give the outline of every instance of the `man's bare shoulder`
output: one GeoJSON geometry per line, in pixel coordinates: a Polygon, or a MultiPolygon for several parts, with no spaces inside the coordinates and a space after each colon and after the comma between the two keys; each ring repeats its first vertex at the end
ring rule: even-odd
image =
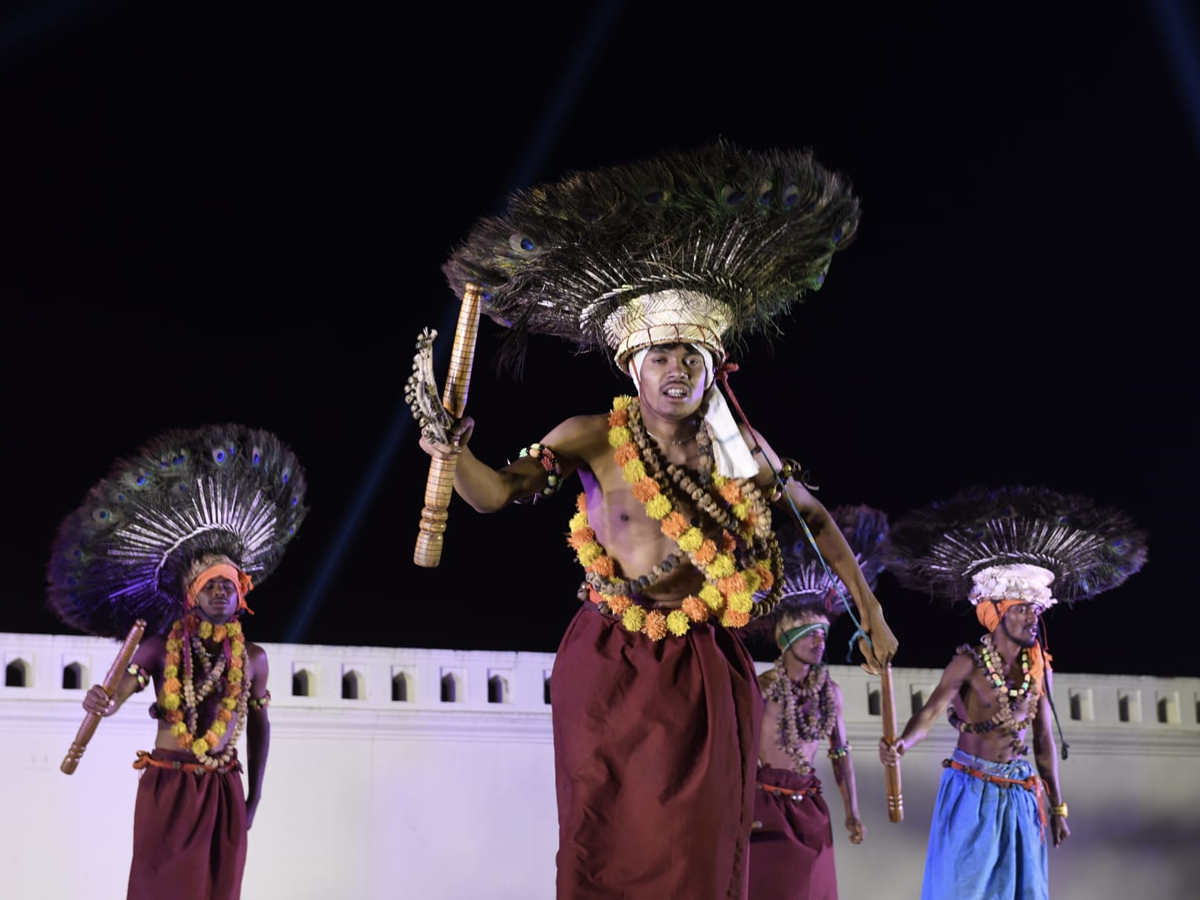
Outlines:
{"type": "Polygon", "coordinates": [[[598,449],[607,447],[608,419],[607,414],[576,415],[564,420],[547,434],[542,442],[557,453],[572,456],[586,461],[592,459],[598,449]]]}

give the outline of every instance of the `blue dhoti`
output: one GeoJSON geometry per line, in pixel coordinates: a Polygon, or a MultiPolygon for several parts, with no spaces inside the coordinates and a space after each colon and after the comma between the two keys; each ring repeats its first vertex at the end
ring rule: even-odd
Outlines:
{"type": "MultiPolygon", "coordinates": [[[[1047,849],[1039,806],[1040,793],[1015,784],[990,782],[949,766],[944,773],[933,813],[921,900],[1048,900],[1047,849]]],[[[1026,760],[1003,763],[984,760],[955,748],[952,760],[980,773],[1021,782],[1036,776],[1033,766],[1026,760]]]]}

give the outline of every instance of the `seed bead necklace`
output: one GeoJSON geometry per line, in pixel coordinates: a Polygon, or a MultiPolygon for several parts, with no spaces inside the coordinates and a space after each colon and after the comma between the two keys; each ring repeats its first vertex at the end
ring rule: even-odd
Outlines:
{"type": "Polygon", "coordinates": [[[781,656],[777,661],[764,694],[766,700],[781,703],[777,733],[778,745],[791,759],[798,774],[807,774],[815,771],[804,751],[804,744],[826,739],[832,731],[835,718],[832,680],[825,665],[812,665],[805,677],[798,683],[790,679],[781,656]]]}

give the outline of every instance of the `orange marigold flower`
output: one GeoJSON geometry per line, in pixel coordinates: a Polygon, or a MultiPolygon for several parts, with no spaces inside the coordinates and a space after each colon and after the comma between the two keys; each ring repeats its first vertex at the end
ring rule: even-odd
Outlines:
{"type": "Polygon", "coordinates": [[[204,734],[204,739],[210,748],[215,748],[219,743],[221,737],[211,730],[209,730],[204,734]]]}
{"type": "Polygon", "coordinates": [[[613,409],[608,416],[608,423],[610,427],[624,426],[628,424],[628,408],[613,409]]]}
{"type": "Polygon", "coordinates": [[[731,481],[721,487],[720,494],[727,503],[736,504],[742,499],[741,490],[735,482],[731,481]]]}
{"type": "Polygon", "coordinates": [[[642,504],[646,503],[660,492],[659,486],[654,479],[647,477],[632,485],[632,492],[635,499],[642,504]]]}
{"type": "Polygon", "coordinates": [[[723,531],[721,536],[722,546],[721,548],[724,553],[731,553],[737,548],[737,540],[727,531],[723,531]]]}
{"type": "Polygon", "coordinates": [[[734,593],[746,592],[747,588],[746,582],[740,571],[733,574],[719,579],[717,583],[721,592],[727,596],[734,593]]]}
{"type": "Polygon", "coordinates": [[[213,628],[212,638],[215,642],[220,643],[224,641],[228,635],[225,625],[218,625],[213,628]]]}
{"type": "Polygon", "coordinates": [[[592,571],[605,578],[612,578],[615,573],[615,568],[611,557],[605,556],[600,556],[594,560],[588,568],[589,571],[592,571]]]}
{"type": "Polygon", "coordinates": [[[595,541],[596,535],[592,528],[587,527],[572,532],[568,539],[568,544],[574,549],[578,550],[589,543],[595,541]]]}
{"type": "Polygon", "coordinates": [[[184,715],[182,710],[177,709],[169,711],[165,714],[165,720],[170,723],[182,722],[184,715]]]}
{"type": "Polygon", "coordinates": [[[630,442],[619,447],[614,455],[614,457],[618,465],[623,467],[629,462],[635,459],[639,458],[637,448],[634,443],[630,442]]]}
{"type": "Polygon", "coordinates": [[[689,596],[682,601],[682,609],[692,621],[699,623],[705,622],[709,616],[709,611],[707,605],[696,596],[689,596]]]}
{"type": "Polygon", "coordinates": [[[576,508],[577,512],[586,514],[587,509],[586,504],[586,493],[581,492],[577,495],[576,502],[576,508]]]}
{"type": "Polygon", "coordinates": [[[662,532],[673,539],[677,539],[686,531],[689,526],[688,520],[680,513],[676,511],[669,514],[663,518],[661,525],[662,532]]]}
{"type": "Polygon", "coordinates": [[[716,556],[717,552],[717,548],[714,542],[709,539],[705,539],[693,555],[695,562],[701,566],[707,566],[716,556]]]}
{"type": "Polygon", "coordinates": [[[190,750],[193,745],[193,739],[186,732],[177,736],[177,741],[180,747],[185,750],[190,750]]]}
{"type": "Polygon", "coordinates": [[[613,595],[605,598],[611,611],[617,615],[623,615],[634,606],[631,598],[625,595],[613,595]]]}
{"type": "Polygon", "coordinates": [[[646,616],[645,624],[643,629],[649,638],[654,641],[662,640],[667,635],[667,618],[661,610],[651,610],[646,616]]]}
{"type": "Polygon", "coordinates": [[[774,586],[774,577],[769,567],[765,564],[761,564],[755,568],[761,580],[760,589],[769,591],[774,586]]]}
{"type": "Polygon", "coordinates": [[[230,669],[243,669],[243,663],[241,654],[240,652],[231,655],[229,665],[230,669]]]}
{"type": "Polygon", "coordinates": [[[217,715],[219,719],[224,722],[229,722],[233,719],[233,714],[230,710],[224,709],[219,709],[217,715]]]}
{"type": "Polygon", "coordinates": [[[180,692],[181,688],[181,683],[179,679],[175,678],[171,678],[166,680],[163,685],[163,692],[170,694],[175,694],[180,692]]]}
{"type": "Polygon", "coordinates": [[[728,628],[740,628],[749,623],[750,617],[748,613],[738,611],[731,609],[727,609],[721,617],[721,624],[728,628]]]}

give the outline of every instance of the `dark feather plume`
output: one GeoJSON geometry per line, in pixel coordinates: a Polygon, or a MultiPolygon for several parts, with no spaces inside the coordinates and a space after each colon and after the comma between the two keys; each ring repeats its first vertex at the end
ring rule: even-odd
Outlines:
{"type": "Polygon", "coordinates": [[[1026,562],[1049,570],[1056,576],[1051,588],[1056,599],[1069,603],[1094,597],[1119,585],[1142,568],[1147,558],[1146,534],[1121,511],[1096,506],[1091,499],[1076,495],[1066,495],[1041,487],[1006,487],[997,489],[976,486],[911,513],[893,525],[885,547],[885,563],[902,585],[948,602],[966,601],[972,586],[972,575],[987,567],[1026,562]]]}
{"type": "Polygon", "coordinates": [[[47,570],[47,605],[64,623],[96,636],[123,637],[137,618],[146,619],[149,633],[163,629],[183,610],[183,574],[199,556],[215,552],[229,557],[259,585],[275,568],[306,514],[304,474],[294,454],[271,432],[225,423],[192,430],[172,430],[156,436],[135,453],[116,462],[106,477],[91,488],[80,507],[63,519],[52,545],[47,570]]]}

